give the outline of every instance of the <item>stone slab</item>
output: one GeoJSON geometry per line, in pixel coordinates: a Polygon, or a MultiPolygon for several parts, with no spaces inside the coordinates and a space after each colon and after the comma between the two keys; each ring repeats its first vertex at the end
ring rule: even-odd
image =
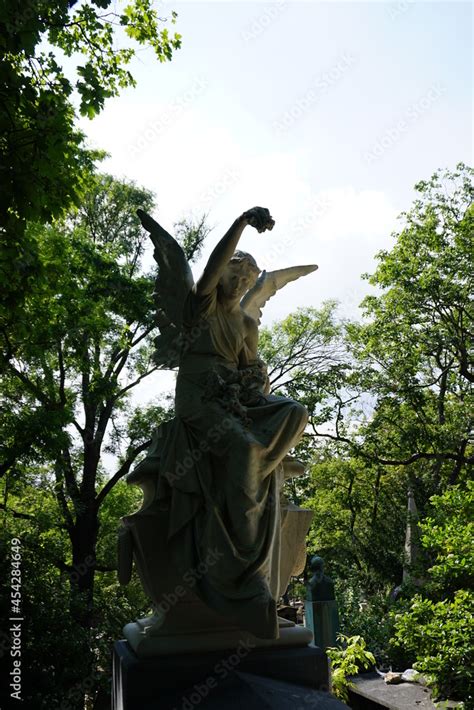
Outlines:
{"type": "MultiPolygon", "coordinates": [[[[326,656],[319,648],[237,649],[217,652],[139,659],[126,641],[119,641],[115,644],[113,658],[113,710],[181,710],[190,710],[198,705],[202,708],[232,708],[220,697],[227,693],[231,696],[230,688],[242,687],[241,676],[245,674],[294,686],[293,690],[302,694],[319,691],[321,697],[313,695],[313,707],[321,710],[338,706],[316,704],[327,698],[334,700],[327,692],[328,684],[328,665],[326,656]],[[221,705],[212,705],[219,696],[221,705]]],[[[280,707],[280,705],[250,704],[246,703],[234,706],[248,710],[258,707],[280,707]]],[[[245,694],[252,698],[257,691],[248,687],[247,679],[245,694]]],[[[275,691],[275,702],[280,695],[275,691]]]]}
{"type": "Polygon", "coordinates": [[[174,633],[167,632],[160,624],[154,624],[154,617],[149,617],[126,625],[123,630],[126,639],[135,653],[140,658],[201,653],[214,652],[221,652],[238,647],[257,648],[304,647],[313,641],[313,634],[310,629],[292,623],[287,620],[279,620],[279,639],[261,639],[244,630],[227,626],[203,628],[198,632],[190,632],[186,633],[184,628],[174,633]]]}
{"type": "Polygon", "coordinates": [[[347,706],[342,703],[326,692],[245,673],[234,672],[222,681],[204,697],[191,689],[178,697],[174,694],[166,692],[161,695],[159,701],[151,698],[136,706],[136,710],[194,710],[197,706],[203,710],[335,710],[347,710],[347,706]]]}
{"type": "Polygon", "coordinates": [[[354,688],[350,693],[350,707],[354,710],[377,710],[381,709],[392,710],[436,710],[435,706],[432,701],[430,691],[425,687],[417,683],[410,683],[406,682],[394,685],[386,684],[377,673],[361,674],[353,679],[354,688]]]}

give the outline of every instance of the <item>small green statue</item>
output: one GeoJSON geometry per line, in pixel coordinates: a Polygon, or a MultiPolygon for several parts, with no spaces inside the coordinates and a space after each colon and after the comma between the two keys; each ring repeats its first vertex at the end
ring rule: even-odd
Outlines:
{"type": "Polygon", "coordinates": [[[334,583],[329,577],[324,574],[324,562],[322,558],[318,556],[313,556],[310,562],[310,569],[313,575],[309,581],[306,598],[309,601],[335,601],[334,583]]]}
{"type": "Polygon", "coordinates": [[[339,619],[337,603],[335,597],[334,584],[332,580],[324,574],[324,563],[322,558],[318,556],[313,556],[310,562],[310,569],[313,574],[308,584],[305,605],[305,626],[312,631],[314,639],[314,645],[318,646],[324,650],[336,644],[337,634],[339,630],[339,619]]]}

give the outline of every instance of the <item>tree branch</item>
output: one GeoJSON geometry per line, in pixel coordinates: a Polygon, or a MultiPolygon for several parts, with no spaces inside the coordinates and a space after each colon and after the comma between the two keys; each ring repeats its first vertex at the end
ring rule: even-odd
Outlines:
{"type": "Polygon", "coordinates": [[[154,372],[159,369],[157,365],[150,370],[145,373],[132,382],[127,385],[118,392],[114,397],[114,403],[128,391],[140,383],[144,379],[154,372]]]}
{"type": "Polygon", "coordinates": [[[98,565],[94,565],[94,570],[97,572],[117,572],[117,566],[98,565]]]}
{"type": "Polygon", "coordinates": [[[64,462],[64,466],[63,470],[65,479],[67,493],[74,502],[76,501],[79,495],[79,488],[75,477],[73,468],[69,449],[65,448],[62,451],[62,455],[64,462]]]}
{"type": "Polygon", "coordinates": [[[55,494],[64,518],[66,527],[69,532],[73,530],[74,524],[72,515],[69,509],[64,491],[63,484],[61,464],[57,459],[55,467],[55,475],[56,479],[55,494]]]}
{"type": "Polygon", "coordinates": [[[108,481],[97,495],[96,502],[97,507],[100,506],[104,499],[120,479],[124,477],[129,471],[133,463],[139,454],[146,450],[151,444],[151,440],[149,440],[144,442],[132,450],[125,462],[120,467],[114,475],[108,481]]]}
{"type": "Polygon", "coordinates": [[[320,437],[329,439],[337,442],[344,443],[351,447],[357,455],[369,461],[383,465],[394,466],[409,465],[419,460],[435,460],[439,458],[454,461],[463,464],[470,464],[474,463],[474,456],[466,457],[461,454],[457,454],[449,452],[432,453],[424,452],[418,452],[404,459],[384,459],[368,453],[364,451],[361,447],[346,437],[324,433],[317,432],[313,425],[314,434],[306,432],[303,436],[312,438],[316,438],[320,437]]]}
{"type": "Polygon", "coordinates": [[[8,357],[3,356],[2,359],[6,365],[10,370],[41,403],[45,405],[50,405],[53,403],[51,401],[38,386],[29,379],[22,371],[15,367],[8,357]]]}
{"type": "Polygon", "coordinates": [[[24,513],[17,511],[14,510],[10,508],[4,503],[0,503],[0,508],[11,514],[13,517],[22,519],[31,520],[36,520],[35,516],[31,514],[24,513]]]}
{"type": "Polygon", "coordinates": [[[59,382],[59,397],[60,401],[63,406],[63,408],[66,403],[65,388],[65,384],[66,374],[63,353],[61,341],[59,339],[58,344],[58,353],[59,375],[60,373],[59,382]]]}

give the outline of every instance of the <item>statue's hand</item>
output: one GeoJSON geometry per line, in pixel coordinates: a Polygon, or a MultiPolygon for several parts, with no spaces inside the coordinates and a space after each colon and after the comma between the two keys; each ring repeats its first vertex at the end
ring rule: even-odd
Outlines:
{"type": "Polygon", "coordinates": [[[272,229],[275,223],[268,209],[261,207],[254,207],[244,213],[244,217],[249,225],[253,226],[260,233],[272,229]]]}

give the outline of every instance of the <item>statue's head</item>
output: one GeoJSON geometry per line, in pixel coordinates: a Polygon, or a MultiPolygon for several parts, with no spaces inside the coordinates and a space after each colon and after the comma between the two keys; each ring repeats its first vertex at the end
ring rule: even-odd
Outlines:
{"type": "Polygon", "coordinates": [[[236,251],[228,263],[219,282],[220,290],[223,296],[230,300],[240,300],[247,291],[254,286],[258,277],[260,270],[253,256],[246,252],[240,251],[236,251]]]}
{"type": "Polygon", "coordinates": [[[324,573],[324,563],[322,558],[318,556],[312,556],[310,563],[310,568],[313,575],[316,579],[318,581],[322,580],[324,573]]]}
{"type": "Polygon", "coordinates": [[[261,272],[254,257],[250,254],[244,251],[236,250],[229,262],[229,265],[243,272],[245,272],[250,276],[254,277],[255,282],[261,272]]]}

